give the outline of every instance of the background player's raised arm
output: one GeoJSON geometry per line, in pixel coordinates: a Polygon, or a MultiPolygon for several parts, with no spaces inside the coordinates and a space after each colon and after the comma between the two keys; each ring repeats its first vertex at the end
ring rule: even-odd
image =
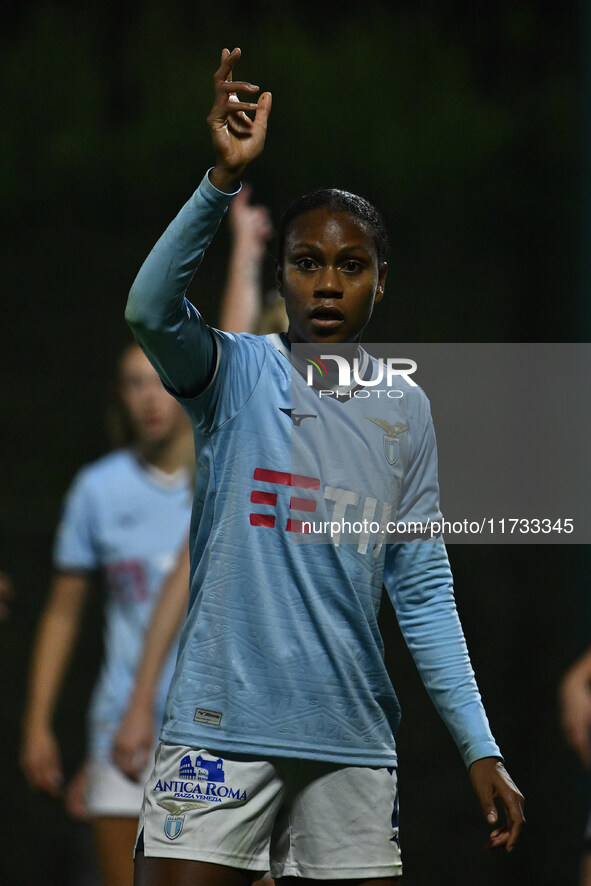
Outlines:
{"type": "Polygon", "coordinates": [[[273,236],[273,228],[269,210],[264,205],[252,205],[250,201],[251,189],[249,185],[245,185],[231,203],[228,213],[228,220],[231,232],[232,244],[220,314],[219,325],[222,330],[238,332],[252,332],[257,327],[262,308],[262,281],[263,260],[269,239],[273,236]]]}

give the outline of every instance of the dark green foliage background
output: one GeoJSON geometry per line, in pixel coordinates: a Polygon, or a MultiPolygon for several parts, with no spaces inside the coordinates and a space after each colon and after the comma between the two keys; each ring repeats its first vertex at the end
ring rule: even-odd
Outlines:
{"type": "MultiPolygon", "coordinates": [[[[16,766],[19,724],[31,641],[46,591],[52,537],[63,493],[79,465],[105,452],[104,409],[117,353],[128,335],[122,318],[126,292],[152,243],[212,162],[205,117],[211,104],[211,77],[223,45],[243,47],[241,74],[273,92],[274,104],[265,154],[249,172],[255,199],[269,205],[275,218],[294,196],[318,186],[335,185],[363,193],[383,210],[392,243],[387,293],[365,337],[371,341],[584,341],[589,338],[587,253],[586,4],[521,1],[474,4],[466,0],[322,4],[289,0],[200,4],[183,0],[79,4],[69,0],[29,0],[3,6],[0,40],[0,173],[2,277],[0,567],[10,573],[17,591],[10,622],[0,625],[0,771],[1,775],[0,882],[14,886],[40,881],[50,886],[82,882],[75,872],[88,835],[49,800],[30,794],[16,766]]],[[[528,833],[512,859],[489,857],[482,850],[486,832],[456,751],[422,691],[390,612],[383,612],[393,676],[405,713],[400,738],[403,841],[407,886],[426,883],[573,884],[589,790],[560,735],[555,701],[557,679],[589,637],[589,564],[586,550],[570,547],[454,547],[450,548],[461,614],[487,709],[511,771],[528,798],[528,833]]],[[[83,751],[82,717],[100,650],[101,589],[97,589],[57,719],[70,773],[83,751]]],[[[229,244],[223,226],[200,271],[209,298],[199,307],[215,323],[229,244]]],[[[272,287],[274,270],[269,256],[266,284],[272,287]]]]}

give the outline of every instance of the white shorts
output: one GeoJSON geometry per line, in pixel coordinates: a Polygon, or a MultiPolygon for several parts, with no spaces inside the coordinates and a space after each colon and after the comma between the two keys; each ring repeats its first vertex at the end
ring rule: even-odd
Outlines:
{"type": "Polygon", "coordinates": [[[184,746],[161,744],[156,754],[155,768],[147,783],[138,832],[138,847],[145,855],[203,861],[256,871],[270,871],[273,878],[292,876],[319,879],[395,877],[402,874],[398,830],[397,778],[395,769],[338,765],[317,761],[282,758],[257,758],[197,749],[184,746]]]}
{"type": "Polygon", "coordinates": [[[131,780],[109,759],[102,755],[97,755],[90,758],[88,766],[89,779],[86,794],[86,802],[89,813],[93,817],[125,817],[138,818],[142,806],[144,791],[144,785],[153,768],[154,762],[153,754],[138,782],[131,780]]]}

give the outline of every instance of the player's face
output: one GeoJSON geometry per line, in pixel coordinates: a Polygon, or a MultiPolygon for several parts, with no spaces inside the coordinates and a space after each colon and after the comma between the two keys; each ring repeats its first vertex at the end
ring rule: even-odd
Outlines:
{"type": "Polygon", "coordinates": [[[184,412],[176,400],[166,392],[156,372],[138,346],[131,346],[124,354],[121,363],[119,391],[121,398],[126,409],[138,443],[164,443],[173,438],[184,428],[185,420],[184,412]]]}
{"type": "Polygon", "coordinates": [[[387,267],[386,263],[378,264],[374,241],[366,226],[348,213],[321,206],[296,217],[287,232],[282,263],[276,268],[279,288],[284,297],[289,321],[288,335],[291,342],[348,342],[358,340],[372,313],[374,304],[382,299],[387,267]]]}

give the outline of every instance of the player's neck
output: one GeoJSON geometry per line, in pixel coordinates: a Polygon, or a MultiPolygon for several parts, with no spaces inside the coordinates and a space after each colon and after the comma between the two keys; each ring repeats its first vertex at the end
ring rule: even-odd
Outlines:
{"type": "Polygon", "coordinates": [[[135,447],[140,460],[166,474],[174,474],[183,468],[189,469],[193,454],[192,435],[190,431],[183,431],[166,440],[160,441],[139,441],[135,447]]]}

